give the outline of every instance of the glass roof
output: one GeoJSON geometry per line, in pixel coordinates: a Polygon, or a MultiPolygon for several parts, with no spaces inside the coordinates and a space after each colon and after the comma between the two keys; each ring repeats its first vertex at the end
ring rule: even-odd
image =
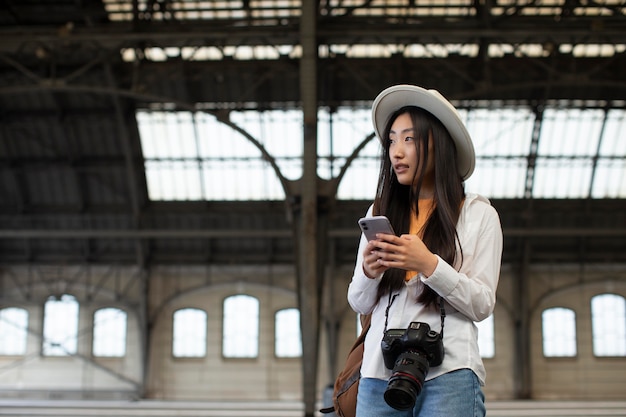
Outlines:
{"type": "MultiPolygon", "coordinates": [[[[301,16],[301,0],[235,0],[231,1],[221,0],[200,0],[196,1],[182,0],[170,0],[166,2],[157,2],[150,0],[102,0],[111,21],[123,21],[132,20],[135,8],[140,19],[149,20],[202,20],[251,19],[260,24],[265,20],[269,21],[301,16]]],[[[356,16],[386,16],[404,18],[427,16],[458,17],[477,15],[476,8],[474,0],[433,0],[409,3],[405,0],[373,0],[364,2],[363,0],[329,0],[320,4],[320,15],[343,16],[350,12],[356,16]]],[[[525,2],[521,4],[516,0],[498,0],[492,2],[489,11],[494,16],[510,15],[512,13],[535,16],[559,16],[566,10],[575,16],[604,16],[611,15],[613,10],[620,10],[623,6],[622,0],[602,0],[591,3],[571,3],[564,0],[543,0],[539,2],[525,2]]]]}
{"type": "MultiPolygon", "coordinates": [[[[143,21],[210,22],[226,27],[279,27],[298,23],[302,17],[302,4],[301,0],[206,1],[171,0],[167,1],[140,0],[102,0],[109,19],[113,22],[143,21]]],[[[434,0],[424,1],[394,0],[328,0],[319,4],[319,18],[340,19],[349,16],[358,19],[384,16],[396,22],[415,23],[425,18],[452,20],[476,19],[478,5],[474,0],[434,0]]],[[[120,51],[122,58],[127,61],[145,60],[154,61],[164,61],[171,59],[196,61],[229,59],[240,60],[279,59],[283,57],[300,58],[302,51],[299,44],[287,43],[278,45],[231,45],[147,46],[140,51],[133,48],[125,48],[120,51]]],[[[369,44],[361,39],[353,44],[320,44],[318,53],[321,59],[337,53],[349,58],[378,58],[402,55],[407,58],[442,58],[452,54],[459,56],[478,57],[485,45],[473,38],[463,43],[450,44],[438,43],[369,44]]],[[[591,3],[560,0],[545,0],[538,2],[511,0],[496,0],[489,3],[489,7],[482,7],[481,12],[487,11],[493,19],[500,19],[512,15],[550,17],[557,21],[566,13],[573,16],[590,17],[605,17],[626,12],[623,0],[602,0],[591,3]]],[[[509,42],[504,41],[487,45],[486,56],[501,57],[506,55],[536,57],[548,57],[557,46],[560,53],[581,57],[612,56],[626,52],[626,43],[564,43],[559,45],[528,42],[509,42]]]]}
{"type": "MultiPolygon", "coordinates": [[[[466,190],[493,198],[626,198],[626,111],[622,109],[580,109],[549,107],[540,112],[521,107],[459,109],[473,139],[477,157],[476,170],[466,183],[466,190]]],[[[271,166],[262,156],[261,150],[240,133],[206,113],[177,112],[158,110],[141,110],[137,115],[144,156],[149,195],[152,200],[279,200],[285,197],[281,184],[271,166]]],[[[341,108],[332,113],[321,109],[318,118],[318,177],[325,179],[335,178],[340,174],[347,160],[361,144],[365,144],[347,170],[340,183],[338,194],[339,199],[373,199],[378,173],[379,143],[372,135],[370,108],[341,108]]],[[[248,133],[275,161],[283,176],[290,180],[298,180],[302,173],[302,120],[301,111],[231,112],[230,121],[248,133]]]]}

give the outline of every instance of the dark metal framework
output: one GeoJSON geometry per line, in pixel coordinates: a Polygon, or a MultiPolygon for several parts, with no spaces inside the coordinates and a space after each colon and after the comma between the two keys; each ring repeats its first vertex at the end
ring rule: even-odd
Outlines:
{"type": "MultiPolygon", "coordinates": [[[[98,249],[106,233],[129,242],[190,237],[195,242],[202,215],[219,216],[213,207],[248,206],[235,203],[160,203],[148,201],[142,158],[134,112],[155,102],[170,103],[170,109],[206,110],[227,121],[229,109],[301,108],[302,25],[313,21],[317,53],[315,78],[306,81],[314,90],[316,105],[328,107],[367,102],[390,83],[419,81],[424,85],[438,85],[442,92],[464,107],[524,103],[540,110],[549,102],[558,102],[565,107],[626,107],[626,59],[624,2],[495,2],[443,1],[426,5],[410,1],[326,1],[315,4],[316,15],[308,15],[300,2],[197,2],[121,0],[45,1],[8,1],[4,1],[0,21],[0,96],[2,185],[5,197],[0,204],[4,226],[5,262],[130,260],[125,249],[116,254],[98,249]],[[474,52],[414,57],[401,53],[411,45],[474,45],[474,52]],[[196,53],[210,46],[223,55],[202,61],[185,58],[179,49],[159,62],[149,58],[150,49],[184,48],[196,53]],[[387,57],[355,57],[344,52],[348,46],[394,45],[398,50],[387,57]],[[289,48],[273,59],[240,59],[232,50],[243,47],[289,48]],[[163,213],[198,212],[187,228],[166,219],[163,213]],[[41,251],[36,240],[46,238],[65,239],[64,245],[49,245],[41,251]],[[586,54],[584,49],[603,45],[610,50],[605,54],[586,54]],[[91,241],[78,254],[69,242],[77,241],[91,241]],[[489,49],[505,44],[511,47],[497,57],[489,49]],[[57,227],[60,218],[67,219],[68,227],[57,227]],[[133,59],[125,59],[122,51],[132,51],[133,59]],[[529,44],[540,52],[529,53],[529,44]],[[581,53],[573,54],[574,47],[581,47],[581,53]]],[[[158,245],[140,245],[138,262],[169,260],[159,254],[158,245]]],[[[542,218],[534,201],[518,202],[529,214],[524,218],[542,218]]],[[[219,260],[214,253],[184,251],[194,261],[219,260]]],[[[573,204],[611,206],[620,202],[563,202],[562,212],[573,204]]],[[[202,235],[237,233],[235,220],[224,232],[202,235]]],[[[299,197],[298,184],[285,184],[293,195],[299,197]]],[[[322,186],[322,201],[334,198],[325,191],[335,187],[322,186]]],[[[332,227],[353,230],[352,221],[332,227]]],[[[283,253],[271,255],[285,261],[290,256],[283,253]]],[[[250,255],[252,261],[264,260],[263,256],[250,255]]],[[[257,224],[268,224],[259,213],[257,224]]],[[[534,167],[531,152],[527,166],[534,167]]],[[[172,254],[171,262],[183,254],[172,254]]]]}

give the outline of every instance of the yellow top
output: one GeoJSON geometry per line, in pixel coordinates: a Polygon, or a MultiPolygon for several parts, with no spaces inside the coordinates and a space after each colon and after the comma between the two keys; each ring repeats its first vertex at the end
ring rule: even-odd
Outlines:
{"type": "MultiPolygon", "coordinates": [[[[434,198],[426,198],[424,199],[419,199],[418,204],[419,212],[417,216],[413,211],[411,218],[409,233],[418,235],[421,238],[423,234],[423,229],[434,207],[434,198]]],[[[408,281],[413,277],[419,273],[416,271],[406,271],[405,280],[408,281]]]]}

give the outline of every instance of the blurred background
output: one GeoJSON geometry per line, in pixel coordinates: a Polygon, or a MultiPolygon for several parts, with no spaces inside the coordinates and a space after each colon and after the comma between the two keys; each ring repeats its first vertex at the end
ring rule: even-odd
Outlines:
{"type": "Polygon", "coordinates": [[[456,106],[474,141],[478,165],[464,188],[487,196],[500,214],[504,236],[503,264],[495,313],[479,325],[480,348],[489,374],[485,390],[490,415],[608,415],[626,415],[626,72],[626,5],[623,0],[429,0],[251,0],[231,1],[138,0],[0,0],[0,415],[113,415],[172,415],[174,409],[182,415],[316,415],[359,330],[358,318],[345,301],[360,235],[357,224],[374,197],[380,149],[371,124],[371,102],[383,88],[404,82],[438,90],[456,106]]]}

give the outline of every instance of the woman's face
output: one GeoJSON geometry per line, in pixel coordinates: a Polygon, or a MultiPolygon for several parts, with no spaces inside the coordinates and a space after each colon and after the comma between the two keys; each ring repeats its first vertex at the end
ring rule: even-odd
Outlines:
{"type": "MultiPolygon", "coordinates": [[[[411,117],[407,112],[399,115],[393,123],[390,131],[389,140],[389,158],[399,183],[403,185],[413,185],[416,178],[416,173],[421,171],[421,162],[423,159],[422,155],[418,155],[418,151],[416,145],[416,131],[414,128],[411,117]]],[[[428,148],[429,146],[428,159],[425,174],[422,186],[427,188],[422,191],[426,191],[434,185],[434,158],[432,150],[432,137],[429,133],[428,148]]]]}

